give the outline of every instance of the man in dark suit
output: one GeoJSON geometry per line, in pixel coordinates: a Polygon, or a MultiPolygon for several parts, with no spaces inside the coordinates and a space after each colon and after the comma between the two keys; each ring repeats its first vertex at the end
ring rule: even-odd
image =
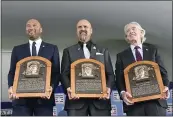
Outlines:
{"type": "Polygon", "coordinates": [[[9,88],[8,93],[9,93],[9,97],[12,101],[13,108],[13,112],[12,115],[17,116],[33,116],[31,115],[40,116],[53,116],[53,107],[55,104],[54,95],[54,91],[58,84],[60,79],[60,71],[59,52],[57,46],[42,41],[41,37],[42,29],[41,25],[38,20],[34,19],[30,19],[26,24],[26,32],[29,38],[29,42],[25,44],[20,45],[13,48],[11,58],[11,63],[9,72],[8,77],[8,84],[9,88]],[[49,90],[51,92],[52,92],[50,99],[47,98],[49,98],[48,96],[44,96],[39,98],[20,98],[16,96],[13,92],[13,84],[16,67],[16,63],[21,60],[30,56],[40,56],[45,58],[51,61],[52,65],[51,72],[51,86],[49,90]]]}
{"type": "Polygon", "coordinates": [[[111,114],[111,108],[110,95],[113,84],[115,83],[113,69],[110,56],[108,50],[99,46],[95,44],[91,41],[92,27],[89,21],[82,19],[84,20],[80,20],[77,24],[77,29],[78,43],[69,47],[65,49],[64,48],[63,54],[61,67],[61,71],[62,75],[61,79],[64,90],[67,93],[65,105],[65,110],[67,110],[68,115],[73,116],[89,116],[87,115],[96,116],[101,116],[105,115],[106,116],[110,116],[111,114]],[[75,61],[84,58],[88,59],[89,58],[97,60],[101,62],[105,65],[106,80],[107,90],[107,97],[100,97],[100,99],[88,98],[80,98],[76,96],[71,95],[70,76],[70,65],[75,61]]]}
{"type": "Polygon", "coordinates": [[[130,47],[121,52],[117,54],[116,69],[115,71],[116,75],[116,85],[121,98],[123,101],[124,110],[128,116],[143,116],[148,115],[152,116],[157,115],[166,115],[166,113],[167,103],[165,99],[167,99],[169,96],[169,89],[168,91],[169,82],[167,72],[163,65],[163,63],[161,60],[160,56],[156,47],[152,46],[148,46],[143,44],[144,41],[146,40],[145,35],[145,30],[136,22],[131,22],[125,26],[124,31],[126,36],[126,40],[129,44],[130,42],[130,47]],[[124,72],[123,72],[126,67],[136,61],[140,61],[141,60],[146,60],[155,62],[159,65],[162,78],[165,88],[162,92],[166,95],[159,99],[146,101],[135,103],[131,102],[130,99],[132,97],[130,93],[126,91],[124,76],[124,72]]]}

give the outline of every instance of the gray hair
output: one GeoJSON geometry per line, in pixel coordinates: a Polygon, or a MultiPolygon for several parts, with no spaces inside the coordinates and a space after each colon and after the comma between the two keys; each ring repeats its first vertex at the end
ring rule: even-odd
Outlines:
{"type": "Polygon", "coordinates": [[[141,36],[141,41],[143,44],[146,40],[146,36],[145,38],[146,31],[142,28],[140,24],[136,22],[131,22],[127,24],[126,24],[124,28],[125,35],[125,39],[128,43],[129,42],[127,38],[126,39],[127,26],[131,24],[133,24],[137,26],[142,32],[143,30],[142,38],[141,36]]]}

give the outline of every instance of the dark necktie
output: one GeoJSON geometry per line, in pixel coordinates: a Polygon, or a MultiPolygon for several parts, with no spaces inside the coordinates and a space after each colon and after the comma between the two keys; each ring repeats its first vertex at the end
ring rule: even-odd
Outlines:
{"type": "Polygon", "coordinates": [[[135,49],[136,61],[141,61],[142,59],[142,57],[139,51],[137,50],[141,48],[138,46],[136,46],[135,49]]]}
{"type": "Polygon", "coordinates": [[[36,42],[33,42],[32,47],[32,56],[36,56],[37,55],[36,52],[36,45],[35,47],[36,42]]]}

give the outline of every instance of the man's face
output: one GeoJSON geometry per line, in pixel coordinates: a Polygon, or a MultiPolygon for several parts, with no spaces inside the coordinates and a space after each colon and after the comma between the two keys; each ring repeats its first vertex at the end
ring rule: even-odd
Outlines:
{"type": "Polygon", "coordinates": [[[90,25],[89,21],[85,20],[80,20],[77,24],[77,34],[79,41],[84,42],[88,42],[91,38],[92,30],[91,23],[90,25]]]}
{"type": "Polygon", "coordinates": [[[34,74],[37,70],[37,65],[31,65],[30,68],[30,69],[34,74]]]}
{"type": "Polygon", "coordinates": [[[142,43],[141,41],[142,33],[143,33],[139,28],[137,25],[133,24],[129,24],[127,27],[126,33],[126,37],[129,41],[131,44],[135,44],[138,45],[142,43]]]}
{"type": "Polygon", "coordinates": [[[41,24],[36,20],[34,19],[32,19],[30,20],[26,23],[26,33],[32,41],[33,40],[34,40],[38,38],[38,36],[39,38],[42,32],[41,24]]]}
{"type": "Polygon", "coordinates": [[[86,67],[85,70],[87,74],[91,74],[92,73],[92,69],[90,67],[86,67]]]}

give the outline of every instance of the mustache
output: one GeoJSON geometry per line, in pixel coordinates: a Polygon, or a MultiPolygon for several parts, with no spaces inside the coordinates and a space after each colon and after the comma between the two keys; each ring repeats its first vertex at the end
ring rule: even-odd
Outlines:
{"type": "Polygon", "coordinates": [[[83,30],[82,30],[79,32],[80,34],[84,32],[85,33],[87,34],[87,31],[83,30]]]}
{"type": "Polygon", "coordinates": [[[136,33],[130,33],[130,37],[132,35],[136,35],[136,33]]]}

